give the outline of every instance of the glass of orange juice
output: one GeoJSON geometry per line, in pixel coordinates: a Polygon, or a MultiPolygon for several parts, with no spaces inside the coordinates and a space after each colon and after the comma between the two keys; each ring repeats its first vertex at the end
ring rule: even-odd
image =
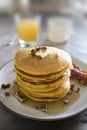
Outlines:
{"type": "Polygon", "coordinates": [[[30,17],[26,18],[27,17],[22,18],[24,17],[20,18],[19,19],[16,23],[17,34],[18,34],[19,39],[19,43],[21,47],[25,47],[32,46],[36,45],[39,38],[40,30],[40,17],[38,16],[34,17],[30,17]]]}

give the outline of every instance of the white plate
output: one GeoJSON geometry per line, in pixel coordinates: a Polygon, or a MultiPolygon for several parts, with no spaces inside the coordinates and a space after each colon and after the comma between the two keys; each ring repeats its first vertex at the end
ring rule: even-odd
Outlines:
{"type": "MultiPolygon", "coordinates": [[[[31,105],[28,105],[20,103],[17,99],[17,98],[11,95],[7,97],[5,95],[5,91],[8,91],[8,88],[7,90],[3,90],[0,88],[0,97],[1,103],[5,106],[10,110],[21,116],[28,118],[31,118],[37,120],[58,120],[67,118],[75,115],[79,113],[85,109],[87,108],[87,87],[85,86],[83,86],[80,92],[80,94],[76,100],[72,103],[68,105],[68,107],[66,107],[67,105],[66,106],[63,102],[62,105],[62,111],[57,111],[61,108],[58,106],[54,104],[56,103],[52,104],[52,108],[50,103],[49,108],[50,109],[52,109],[47,112],[46,113],[39,110],[36,110],[35,107],[31,107],[31,105]]],[[[7,83],[12,83],[15,78],[15,72],[13,71],[14,69],[13,61],[9,62],[8,64],[4,65],[0,71],[0,86],[4,83],[4,84],[7,83]]],[[[84,63],[78,60],[73,58],[73,63],[77,64],[82,68],[80,69],[87,70],[87,64],[84,63]]]]}

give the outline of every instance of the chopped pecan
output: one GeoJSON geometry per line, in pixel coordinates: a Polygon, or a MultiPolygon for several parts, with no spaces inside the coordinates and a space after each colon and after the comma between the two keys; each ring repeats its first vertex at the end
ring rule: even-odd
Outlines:
{"type": "Polygon", "coordinates": [[[68,99],[65,99],[64,102],[64,104],[68,104],[69,103],[68,99]]]}
{"type": "Polygon", "coordinates": [[[1,87],[3,89],[5,89],[10,88],[10,84],[2,84],[1,87]]]}
{"type": "Polygon", "coordinates": [[[38,47],[37,46],[36,51],[39,51],[40,49],[40,47],[38,47]]]}
{"type": "Polygon", "coordinates": [[[25,102],[27,98],[26,97],[21,91],[19,91],[15,93],[15,95],[20,102],[25,102]]]}
{"type": "Polygon", "coordinates": [[[40,110],[44,112],[47,112],[47,104],[39,104],[39,105],[35,107],[37,108],[35,109],[40,110]]]}
{"type": "Polygon", "coordinates": [[[32,55],[34,56],[36,52],[36,50],[34,49],[32,49],[31,52],[32,55]]]}
{"type": "Polygon", "coordinates": [[[38,51],[42,50],[43,51],[47,50],[48,49],[44,46],[39,46],[41,47],[36,47],[36,48],[31,50],[31,54],[34,56],[36,55],[34,54],[38,51]]]}
{"type": "Polygon", "coordinates": [[[44,46],[39,47],[43,50],[47,50],[48,49],[44,46]]]}
{"type": "Polygon", "coordinates": [[[10,96],[10,93],[9,92],[5,92],[5,96],[10,96]]]}

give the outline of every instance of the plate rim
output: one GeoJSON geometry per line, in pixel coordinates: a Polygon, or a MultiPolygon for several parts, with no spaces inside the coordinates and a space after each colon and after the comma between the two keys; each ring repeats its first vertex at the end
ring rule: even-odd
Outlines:
{"type": "Polygon", "coordinates": [[[86,108],[82,109],[79,111],[67,116],[60,118],[55,117],[57,118],[51,118],[47,119],[49,118],[44,118],[36,117],[26,116],[15,111],[11,109],[4,104],[0,101],[0,105],[2,105],[5,109],[14,114],[23,118],[29,119],[37,121],[58,121],[70,118],[75,116],[79,114],[87,109],[87,105],[86,108]]]}
{"type": "MultiPolygon", "coordinates": [[[[55,117],[51,118],[44,118],[46,117],[42,118],[38,117],[34,117],[27,115],[29,116],[24,115],[21,113],[17,112],[14,110],[10,108],[8,107],[10,106],[5,105],[0,99],[0,105],[1,105],[5,108],[10,112],[14,113],[14,114],[24,118],[29,119],[41,121],[50,121],[61,120],[69,118],[79,114],[87,109],[87,104],[83,109],[83,106],[81,110],[80,108],[80,110],[66,116],[58,118],[58,117],[53,118],[55,117]]],[[[0,67],[0,71],[7,65],[15,60],[12,59],[0,67]]],[[[73,57],[71,58],[75,60],[79,60],[79,62],[81,62],[85,64],[86,64],[86,63],[77,58],[73,57]]]]}

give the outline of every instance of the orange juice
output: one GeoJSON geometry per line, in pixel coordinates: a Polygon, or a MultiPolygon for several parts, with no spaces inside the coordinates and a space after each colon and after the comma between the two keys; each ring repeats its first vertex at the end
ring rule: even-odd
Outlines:
{"type": "Polygon", "coordinates": [[[26,42],[32,42],[37,40],[39,35],[39,29],[40,31],[39,27],[39,23],[37,21],[33,20],[25,19],[26,20],[22,20],[18,23],[17,28],[18,34],[20,39],[25,41],[26,42]]]}

